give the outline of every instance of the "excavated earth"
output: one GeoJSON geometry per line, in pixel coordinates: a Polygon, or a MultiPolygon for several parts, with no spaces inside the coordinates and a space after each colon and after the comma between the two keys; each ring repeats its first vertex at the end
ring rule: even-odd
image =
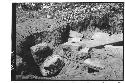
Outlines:
{"type": "MultiPolygon", "coordinates": [[[[70,24],[70,20],[69,22],[63,20],[59,18],[58,19],[46,18],[41,16],[40,18],[32,18],[25,20],[22,22],[16,24],[16,75],[16,79],[19,80],[72,80],[123,80],[123,43],[123,33],[117,33],[111,34],[97,27],[105,28],[102,26],[103,24],[103,19],[105,20],[105,16],[100,22],[98,27],[97,25],[91,25],[89,18],[86,18],[81,24],[80,22],[76,23],[74,22],[70,24]],[[96,26],[97,28],[93,27],[91,26],[96,26]],[[85,28],[87,29],[82,29],[85,28]]],[[[77,12],[74,8],[73,11],[77,12]]],[[[92,22],[93,23],[94,19],[92,22]]]]}
{"type": "MultiPolygon", "coordinates": [[[[109,38],[109,41],[105,42],[104,41],[106,40],[102,40],[102,42],[99,40],[87,40],[77,41],[74,43],[69,44],[71,45],[65,45],[66,42],[62,43],[58,46],[54,47],[50,45],[52,45],[49,41],[49,46],[53,48],[56,55],[57,54],[58,54],[64,59],[65,65],[57,76],[51,77],[35,77],[31,75],[34,78],[39,79],[63,80],[103,80],[108,78],[104,78],[107,76],[110,69],[110,67],[115,66],[115,67],[115,69],[111,72],[109,74],[111,74],[112,78],[111,76],[110,79],[117,79],[117,80],[122,79],[122,70],[121,70],[123,66],[122,63],[123,65],[122,59],[123,61],[123,46],[117,46],[107,45],[107,44],[116,42],[123,41],[122,36],[122,34],[117,34],[119,35],[112,35],[111,37],[115,36],[113,37],[115,38],[109,38]],[[88,53],[78,51],[79,45],[83,47],[81,48],[84,49],[86,47],[88,47],[92,49],[88,51],[88,53]],[[117,71],[116,76],[115,78],[112,74],[115,74],[113,71],[117,71]],[[66,52],[70,52],[67,56],[67,54],[65,55],[66,52]],[[100,45],[101,49],[97,49],[100,45]],[[114,65],[115,62],[116,64],[114,65]],[[77,45],[78,43],[78,47],[77,45]],[[117,77],[118,75],[118,78],[117,77]]],[[[66,23],[57,25],[57,21],[48,19],[31,19],[21,24],[17,24],[16,33],[16,48],[17,54],[21,54],[19,53],[22,52],[21,46],[24,41],[25,41],[26,37],[27,37],[35,33],[39,33],[44,31],[53,32],[55,29],[55,32],[58,28],[59,27],[66,27],[66,23]],[[48,26],[53,26],[50,28],[48,28],[48,26]]],[[[46,33],[45,37],[50,38],[50,35],[48,36],[49,33],[46,33]]],[[[17,75],[18,80],[19,79],[21,75],[17,75]]],[[[53,34],[53,33],[51,34],[52,36],[53,34]]],[[[57,38],[54,36],[53,36],[53,37],[57,38]]],[[[49,40],[52,41],[54,40],[49,40]]],[[[30,41],[29,42],[30,44],[30,41]]]]}

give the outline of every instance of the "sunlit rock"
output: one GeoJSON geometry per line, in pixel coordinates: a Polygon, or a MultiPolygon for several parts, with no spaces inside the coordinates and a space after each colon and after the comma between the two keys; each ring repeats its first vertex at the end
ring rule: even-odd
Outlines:
{"type": "Polygon", "coordinates": [[[40,67],[40,70],[43,76],[49,76],[50,77],[58,75],[64,65],[64,63],[60,56],[58,55],[53,55],[49,57],[48,57],[40,67]]]}
{"type": "Polygon", "coordinates": [[[82,38],[75,37],[71,38],[67,41],[72,43],[75,42],[73,43],[77,42],[80,42],[80,39],[82,38]]]}
{"type": "Polygon", "coordinates": [[[114,34],[110,36],[110,41],[112,42],[123,41],[123,34],[114,34]]]}
{"type": "Polygon", "coordinates": [[[88,52],[90,48],[86,47],[82,49],[81,49],[79,53],[88,53],[88,52]]]}
{"type": "Polygon", "coordinates": [[[89,58],[85,60],[84,63],[85,63],[92,66],[97,67],[103,68],[103,65],[101,64],[101,60],[97,59],[91,59],[89,58]]]}
{"type": "Polygon", "coordinates": [[[71,29],[70,34],[69,36],[72,37],[77,37],[78,38],[79,37],[80,38],[84,35],[75,31],[72,31],[71,29]]]}
{"type": "Polygon", "coordinates": [[[52,64],[58,60],[56,59],[60,59],[62,58],[58,55],[54,55],[49,57],[44,61],[44,65],[43,66],[47,67],[51,64],[52,64]]]}
{"type": "Polygon", "coordinates": [[[30,49],[34,52],[38,52],[36,51],[40,50],[40,47],[42,50],[42,48],[47,46],[47,43],[43,42],[45,43],[41,43],[31,47],[30,49]]]}
{"type": "Polygon", "coordinates": [[[91,39],[94,40],[105,40],[109,38],[109,34],[100,32],[96,32],[96,34],[95,32],[91,39]]]}
{"type": "Polygon", "coordinates": [[[110,51],[110,54],[112,54],[112,56],[118,57],[123,59],[123,46],[114,46],[110,45],[106,45],[104,46],[107,51],[110,51]]]}
{"type": "Polygon", "coordinates": [[[52,48],[48,46],[48,44],[44,42],[45,43],[40,43],[35,45],[31,47],[30,46],[31,53],[37,65],[38,64],[39,65],[44,62],[44,61],[47,57],[52,55],[53,53],[53,49],[52,48]]]}

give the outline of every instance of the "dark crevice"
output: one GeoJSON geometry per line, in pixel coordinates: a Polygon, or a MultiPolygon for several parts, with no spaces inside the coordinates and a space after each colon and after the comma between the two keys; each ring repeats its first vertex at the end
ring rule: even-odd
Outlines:
{"type": "Polygon", "coordinates": [[[89,67],[88,68],[88,73],[91,73],[98,72],[100,71],[89,67]]]}
{"type": "Polygon", "coordinates": [[[31,73],[35,75],[41,75],[40,71],[38,66],[34,60],[34,59],[31,53],[30,47],[31,47],[43,41],[46,36],[47,32],[43,31],[45,32],[37,33],[33,34],[25,38],[25,41],[21,44],[21,48],[22,50],[19,55],[23,58],[23,61],[27,63],[27,72],[31,73]],[[37,39],[40,37],[40,40],[37,39]]]}
{"type": "Polygon", "coordinates": [[[66,28],[63,28],[61,33],[61,37],[62,43],[68,42],[69,35],[70,33],[70,29],[71,29],[70,25],[67,25],[66,28]]]}

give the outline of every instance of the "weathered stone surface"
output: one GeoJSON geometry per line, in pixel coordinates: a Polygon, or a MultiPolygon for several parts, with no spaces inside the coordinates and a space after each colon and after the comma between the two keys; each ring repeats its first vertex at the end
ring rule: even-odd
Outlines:
{"type": "Polygon", "coordinates": [[[96,58],[95,59],[93,58],[89,58],[85,60],[84,63],[85,63],[92,66],[97,67],[104,68],[104,65],[100,64],[104,61],[102,61],[96,58]]]}
{"type": "Polygon", "coordinates": [[[59,74],[61,70],[64,65],[64,63],[60,56],[58,55],[53,55],[49,57],[48,57],[40,67],[40,70],[43,76],[51,76],[49,77],[55,76],[59,74]]]}

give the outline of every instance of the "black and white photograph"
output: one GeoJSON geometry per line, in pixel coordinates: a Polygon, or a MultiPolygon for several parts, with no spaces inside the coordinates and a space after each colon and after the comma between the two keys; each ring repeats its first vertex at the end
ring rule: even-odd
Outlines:
{"type": "Polygon", "coordinates": [[[11,63],[11,81],[124,81],[124,58],[123,54],[124,44],[124,2],[22,2],[18,3],[12,3],[12,28],[11,26],[12,34],[11,63]]]}

